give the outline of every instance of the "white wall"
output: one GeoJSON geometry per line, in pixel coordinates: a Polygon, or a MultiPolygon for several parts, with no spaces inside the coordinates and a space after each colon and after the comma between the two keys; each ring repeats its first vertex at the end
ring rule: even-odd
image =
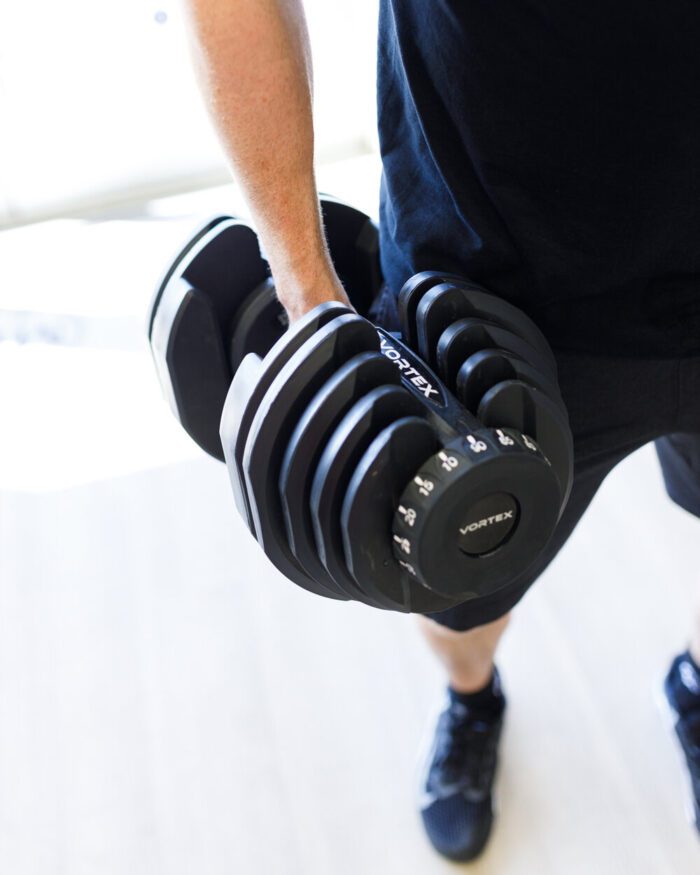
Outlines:
{"type": "MultiPolygon", "coordinates": [[[[0,226],[74,212],[82,209],[215,183],[227,177],[219,145],[205,116],[189,62],[180,0],[120,0],[119,4],[95,0],[35,0],[25,4],[7,2],[0,7],[0,226]]],[[[319,159],[361,151],[372,140],[375,123],[374,78],[377,0],[305,0],[315,57],[316,107],[319,159]]]]}

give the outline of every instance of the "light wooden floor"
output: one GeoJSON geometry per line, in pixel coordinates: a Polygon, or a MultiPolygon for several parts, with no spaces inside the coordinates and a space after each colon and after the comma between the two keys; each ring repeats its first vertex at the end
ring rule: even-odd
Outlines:
{"type": "MultiPolygon", "coordinates": [[[[91,344],[104,326],[82,301],[71,310],[85,318],[61,323],[72,345],[0,343],[0,873],[15,875],[230,875],[425,875],[459,870],[435,857],[423,837],[414,807],[418,748],[441,697],[442,677],[421,644],[411,619],[311,597],[275,576],[237,519],[223,467],[200,456],[178,431],[159,396],[147,351],[139,344],[141,288],[124,288],[123,313],[115,303],[113,343],[91,344]]],[[[644,449],[613,473],[565,551],[522,604],[499,658],[510,702],[498,788],[500,815],[489,851],[471,871],[491,875],[691,875],[700,871],[700,843],[684,819],[682,778],[675,752],[652,697],[670,656],[686,643],[694,585],[700,582],[700,527],[665,499],[652,451],[644,449]]]]}

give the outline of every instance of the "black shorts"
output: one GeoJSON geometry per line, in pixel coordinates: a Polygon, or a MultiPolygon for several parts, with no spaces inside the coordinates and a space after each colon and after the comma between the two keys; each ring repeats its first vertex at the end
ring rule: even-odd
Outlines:
{"type": "MultiPolygon", "coordinates": [[[[439,623],[457,631],[463,631],[495,620],[512,609],[562,548],[607,475],[621,460],[650,441],[654,440],[668,494],[680,507],[700,517],[700,358],[663,359],[606,357],[598,355],[564,353],[555,349],[561,392],[568,409],[574,440],[574,480],[570,499],[547,547],[533,565],[506,586],[490,596],[467,602],[449,610],[428,615],[439,623]]],[[[373,318],[390,330],[397,330],[398,322],[394,297],[385,292],[374,309],[373,318]]]]}

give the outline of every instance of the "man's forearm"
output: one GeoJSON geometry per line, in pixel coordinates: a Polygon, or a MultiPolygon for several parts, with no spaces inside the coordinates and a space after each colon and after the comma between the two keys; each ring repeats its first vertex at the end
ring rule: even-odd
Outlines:
{"type": "Polygon", "coordinates": [[[189,0],[195,60],[205,97],[237,179],[250,206],[281,299],[293,318],[320,301],[344,296],[328,256],[320,218],[314,172],[314,146],[312,104],[312,64],[302,0],[189,0]]]}

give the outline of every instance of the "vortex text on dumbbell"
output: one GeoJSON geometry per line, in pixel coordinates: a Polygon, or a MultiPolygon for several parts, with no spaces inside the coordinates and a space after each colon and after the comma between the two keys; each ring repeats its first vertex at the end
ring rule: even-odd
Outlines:
{"type": "Polygon", "coordinates": [[[415,386],[423,393],[426,398],[429,398],[433,395],[439,396],[439,392],[434,388],[426,378],[401,355],[401,353],[382,337],[380,337],[381,349],[382,353],[400,369],[403,378],[407,380],[415,386]]]}
{"type": "Polygon", "coordinates": [[[484,518],[469,524],[463,528],[459,528],[462,535],[473,532],[481,528],[497,523],[513,519],[513,510],[508,511],[484,518]]]}

